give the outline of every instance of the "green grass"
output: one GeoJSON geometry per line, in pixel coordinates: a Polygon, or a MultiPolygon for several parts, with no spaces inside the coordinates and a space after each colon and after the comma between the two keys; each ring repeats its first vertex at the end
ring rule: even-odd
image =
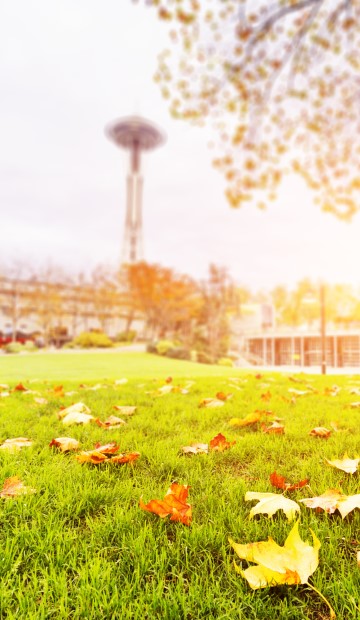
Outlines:
{"type": "MultiPolygon", "coordinates": [[[[233,567],[234,554],[228,542],[228,536],[241,543],[265,540],[270,536],[282,545],[292,526],[280,512],[271,520],[264,516],[248,520],[251,505],[243,500],[246,491],[274,492],[268,477],[274,469],[292,481],[310,477],[311,492],[307,487],[291,494],[292,500],[322,494],[327,488],[341,488],[348,496],[360,492],[359,474],[348,475],[324,464],[324,458],[341,458],[346,450],[352,458],[360,453],[359,411],[348,406],[360,397],[350,395],[350,387],[360,386],[360,377],[305,377],[319,393],[297,398],[296,405],[285,401],[289,388],[304,388],[280,374],[267,374],[258,380],[253,373],[172,361],[139,354],[83,354],[0,357],[0,383],[9,382],[11,387],[21,380],[48,400],[46,405],[35,404],[33,395],[14,391],[8,398],[0,398],[0,439],[20,436],[33,438],[33,446],[15,454],[0,453],[0,487],[6,478],[17,474],[25,484],[38,489],[36,494],[0,502],[0,619],[141,619],[190,620],[211,618],[245,620],[319,620],[328,618],[328,608],[307,586],[282,586],[253,591],[233,567]],[[82,466],[72,456],[54,452],[47,446],[52,438],[66,435],[79,439],[84,450],[92,448],[95,442],[117,441],[123,451],[139,451],[142,457],[131,466],[82,466]],[[65,429],[56,414],[61,407],[79,401],[86,403],[94,415],[106,419],[115,404],[136,405],[139,409],[123,428],[107,431],[94,425],[65,429]],[[193,507],[193,521],[190,528],[138,509],[139,499],[162,498],[172,481],[190,485],[189,500],[193,507]],[[266,435],[252,428],[232,430],[227,423],[233,417],[242,417],[258,408],[271,410],[284,420],[286,435],[266,435]],[[238,442],[228,452],[188,457],[179,455],[179,448],[193,442],[207,442],[219,432],[238,442]],[[162,385],[169,374],[181,386],[190,377],[195,382],[187,395],[176,393],[158,397],[148,393],[162,385]],[[219,409],[198,409],[200,399],[213,396],[221,390],[235,395],[219,409]],[[325,441],[307,435],[314,426],[328,426],[336,420],[340,430],[325,441]],[[79,393],[60,398],[51,391],[59,383],[79,393]],[[107,380],[106,387],[96,391],[78,388],[80,383],[93,384],[107,380]],[[342,389],[337,397],[324,395],[324,387],[337,383],[342,389]],[[115,387],[112,380],[128,376],[129,383],[115,387]],[[260,395],[271,390],[271,401],[264,402],[260,395]],[[231,378],[238,376],[238,384],[230,388],[231,378]]],[[[360,572],[356,563],[356,551],[360,549],[360,510],[356,510],[343,520],[339,514],[329,515],[301,507],[300,528],[301,538],[311,540],[310,528],[321,542],[319,567],[309,580],[331,603],[341,620],[359,619],[360,572]]]]}

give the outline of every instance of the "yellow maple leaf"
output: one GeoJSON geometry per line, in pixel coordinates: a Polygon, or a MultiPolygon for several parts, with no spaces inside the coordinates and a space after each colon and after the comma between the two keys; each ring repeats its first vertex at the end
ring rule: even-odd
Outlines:
{"type": "Polygon", "coordinates": [[[296,512],[300,512],[300,508],[297,503],[281,494],[273,493],[269,493],[247,492],[245,495],[245,501],[249,501],[258,500],[258,504],[251,509],[249,517],[251,518],[258,514],[266,514],[271,517],[279,510],[283,510],[289,521],[293,520],[296,516],[296,512]]]}
{"type": "Polygon", "coordinates": [[[318,551],[321,545],[315,534],[312,532],[314,547],[301,539],[298,530],[298,522],[296,522],[286,540],[283,547],[279,546],[271,537],[266,541],[244,544],[238,544],[230,539],[229,541],[239,558],[258,565],[244,570],[235,565],[236,569],[248,582],[251,587],[255,589],[282,584],[306,584],[310,576],[316,569],[318,565],[318,551]]]}

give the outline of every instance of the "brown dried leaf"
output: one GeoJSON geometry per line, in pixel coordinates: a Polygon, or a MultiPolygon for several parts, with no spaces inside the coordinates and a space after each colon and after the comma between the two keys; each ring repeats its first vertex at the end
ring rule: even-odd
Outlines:
{"type": "Polygon", "coordinates": [[[108,430],[119,426],[126,425],[126,422],[120,418],[110,415],[103,423],[99,418],[95,419],[95,422],[98,426],[103,427],[108,430]]]}
{"type": "Polygon", "coordinates": [[[233,394],[231,393],[225,393],[220,391],[216,394],[216,398],[219,400],[225,401],[230,400],[233,396],[233,394]]]}
{"type": "Polygon", "coordinates": [[[28,438],[19,437],[17,438],[12,438],[5,440],[3,444],[1,446],[0,444],[0,449],[5,451],[14,452],[19,450],[24,447],[29,447],[33,444],[32,440],[26,439],[28,438]]]}
{"type": "Polygon", "coordinates": [[[65,452],[78,449],[80,444],[79,441],[76,440],[72,438],[66,437],[53,438],[48,447],[55,447],[60,449],[60,451],[65,452]]]}
{"type": "Polygon", "coordinates": [[[115,405],[113,408],[118,411],[123,415],[128,416],[132,416],[135,412],[137,409],[137,407],[135,406],[127,406],[115,405]]]}
{"type": "Polygon", "coordinates": [[[204,398],[199,404],[199,408],[205,407],[206,408],[212,408],[221,407],[225,404],[223,400],[220,400],[216,398],[204,398]]]}
{"type": "Polygon", "coordinates": [[[327,429],[324,427],[316,427],[310,431],[309,434],[309,435],[325,439],[329,438],[331,435],[331,431],[327,429]]]}
{"type": "Polygon", "coordinates": [[[285,429],[284,425],[281,424],[276,421],[274,421],[269,427],[263,426],[262,429],[263,433],[274,434],[283,434],[285,433],[285,429]]]}
{"type": "Polygon", "coordinates": [[[181,448],[181,451],[185,454],[208,454],[209,449],[208,444],[200,443],[195,443],[190,446],[185,446],[181,448]]]}
{"type": "Polygon", "coordinates": [[[122,454],[116,455],[109,459],[110,462],[115,463],[121,464],[135,461],[136,460],[140,457],[140,453],[138,452],[130,452],[132,453],[122,454]]]}
{"type": "Polygon", "coordinates": [[[0,493],[0,497],[5,498],[17,497],[17,496],[35,493],[36,491],[35,489],[25,486],[17,476],[13,476],[5,480],[3,487],[0,493]]]}
{"type": "Polygon", "coordinates": [[[80,402],[78,402],[66,408],[61,409],[58,413],[58,418],[61,419],[67,416],[68,414],[73,413],[81,413],[90,414],[90,410],[84,403],[80,402]]]}

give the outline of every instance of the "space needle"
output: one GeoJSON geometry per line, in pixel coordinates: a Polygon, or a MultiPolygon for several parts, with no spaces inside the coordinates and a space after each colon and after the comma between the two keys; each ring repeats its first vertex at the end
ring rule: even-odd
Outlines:
{"type": "Polygon", "coordinates": [[[142,201],[143,179],[141,171],[141,155],[143,151],[150,151],[165,143],[165,133],[154,124],[146,119],[136,116],[117,119],[105,127],[106,136],[119,147],[129,151],[129,160],[130,164],[127,176],[126,193],[126,207],[124,237],[122,251],[122,264],[133,264],[143,259],[142,201]]]}

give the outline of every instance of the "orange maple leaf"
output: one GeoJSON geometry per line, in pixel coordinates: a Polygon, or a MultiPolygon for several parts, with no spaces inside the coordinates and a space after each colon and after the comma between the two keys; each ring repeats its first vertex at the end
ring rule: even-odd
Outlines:
{"type": "Polygon", "coordinates": [[[270,476],[270,482],[274,487],[288,491],[299,489],[305,486],[309,483],[309,479],[304,479],[297,483],[292,484],[285,481],[285,477],[278,474],[274,471],[270,476]]]}
{"type": "Polygon", "coordinates": [[[284,425],[281,424],[276,421],[274,421],[268,428],[264,425],[262,425],[262,430],[264,433],[273,434],[283,434],[285,433],[285,429],[284,425]]]}
{"type": "Polygon", "coordinates": [[[140,457],[140,453],[138,452],[130,452],[132,453],[122,454],[116,455],[109,459],[110,462],[114,463],[118,463],[120,464],[125,463],[132,462],[136,460],[140,457]]]}
{"type": "Polygon", "coordinates": [[[186,525],[190,525],[192,516],[192,506],[186,503],[189,487],[188,485],[181,485],[176,482],[172,483],[163,500],[152,499],[146,504],[143,503],[142,498],[140,498],[139,503],[141,509],[157,514],[160,518],[164,518],[168,515],[171,515],[170,521],[178,521],[186,525]]]}
{"type": "Polygon", "coordinates": [[[223,451],[228,449],[235,444],[236,444],[236,441],[234,441],[230,442],[226,440],[225,436],[220,433],[214,437],[210,442],[209,446],[211,451],[216,451],[223,452],[223,451]]]}

